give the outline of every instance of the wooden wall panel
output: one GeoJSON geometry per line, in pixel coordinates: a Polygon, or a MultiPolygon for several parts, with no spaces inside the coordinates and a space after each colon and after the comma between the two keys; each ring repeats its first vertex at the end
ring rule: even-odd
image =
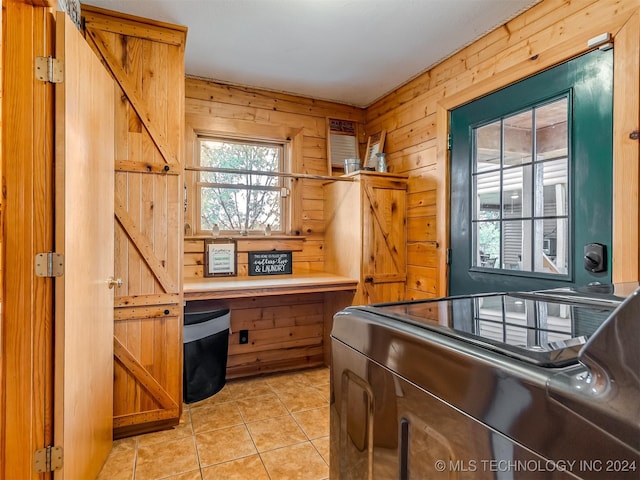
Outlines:
{"type": "MultiPolygon", "coordinates": [[[[3,341],[3,328],[4,324],[3,313],[4,279],[4,229],[3,225],[4,219],[4,196],[0,194],[0,388],[4,393],[4,365],[5,361],[2,347],[3,341]]],[[[0,9],[0,179],[4,180],[3,169],[3,123],[2,110],[3,102],[3,94],[4,58],[3,54],[4,50],[3,23],[4,3],[0,9]]],[[[5,459],[5,397],[3,393],[0,397],[0,459],[5,459]]],[[[0,480],[4,480],[5,477],[3,469],[0,469],[0,480]]]]}
{"type": "Polygon", "coordinates": [[[407,299],[447,295],[446,250],[448,246],[448,161],[447,154],[448,110],[526,77],[586,52],[588,39],[604,32],[611,32],[615,42],[614,129],[614,215],[613,278],[617,280],[637,280],[639,268],[638,235],[640,212],[638,204],[638,143],[629,140],[628,135],[638,127],[638,30],[637,21],[639,4],[636,0],[587,0],[580,2],[565,0],[545,0],[488,34],[378,101],[366,109],[366,131],[368,136],[385,129],[387,133],[385,149],[390,172],[409,174],[409,192],[407,216],[409,238],[407,299]],[[634,222],[626,222],[622,217],[629,214],[629,204],[634,222]],[[424,265],[425,254],[430,264],[424,265]]]}
{"type": "Polygon", "coordinates": [[[324,293],[313,294],[300,294],[234,299],[222,301],[205,301],[210,308],[229,308],[231,317],[227,368],[227,379],[270,372],[316,366],[324,363],[323,351],[325,320],[324,293]],[[248,330],[249,340],[247,344],[239,344],[239,332],[242,328],[248,330]]]}
{"type": "MultiPolygon", "coordinates": [[[[248,251],[292,250],[293,264],[293,274],[302,274],[309,273],[310,263],[322,264],[322,244],[318,242],[312,242],[311,246],[306,245],[310,242],[301,237],[280,237],[274,236],[267,239],[260,237],[253,238],[249,237],[237,238],[237,271],[239,277],[248,277],[248,251]]],[[[183,258],[185,278],[204,278],[204,237],[191,237],[184,242],[185,252],[183,258]]]]}
{"type": "Polygon", "coordinates": [[[639,164],[640,154],[640,141],[637,136],[640,131],[640,39],[640,7],[635,15],[622,27],[616,36],[614,54],[614,158],[614,201],[613,222],[614,226],[613,239],[613,282],[629,282],[638,280],[640,273],[640,249],[639,245],[640,225],[640,168],[639,164]],[[636,131],[636,139],[632,138],[636,131]]]}
{"type": "MultiPolygon", "coordinates": [[[[365,112],[357,108],[323,101],[243,87],[230,86],[200,79],[186,78],[186,112],[187,138],[194,138],[196,132],[262,137],[285,141],[288,137],[296,143],[292,165],[293,173],[327,176],[326,117],[353,120],[362,126],[365,112]]],[[[324,239],[324,222],[322,180],[299,179],[291,181],[294,209],[291,235],[305,237],[301,250],[295,249],[293,256],[294,274],[324,271],[323,245],[324,239]]],[[[198,259],[192,256],[185,256],[184,278],[201,275],[198,259]]],[[[185,221],[195,229],[196,224],[194,202],[190,202],[185,221]]],[[[263,239],[258,246],[263,250],[270,250],[278,246],[274,238],[273,243],[263,239]]],[[[186,165],[193,165],[193,145],[188,141],[186,165]]],[[[246,270],[239,256],[239,273],[244,276],[246,270]]],[[[367,142],[364,136],[358,140],[363,144],[367,142]]],[[[189,198],[195,198],[190,191],[189,198]]]]}
{"type": "MultiPolygon", "coordinates": [[[[188,78],[186,83],[185,90],[187,98],[221,102],[229,105],[244,106],[252,106],[267,112],[274,111],[292,113],[303,116],[326,117],[331,117],[362,122],[363,118],[361,109],[325,101],[250,88],[221,84],[214,82],[188,78]]],[[[324,138],[324,134],[320,136],[324,138]]]]}
{"type": "MultiPolygon", "coordinates": [[[[252,89],[223,85],[189,77],[186,81],[186,165],[193,165],[193,143],[196,131],[293,140],[290,152],[295,155],[292,164],[294,174],[327,175],[326,130],[326,117],[348,119],[362,123],[365,114],[361,109],[299,97],[252,89]]],[[[231,308],[231,330],[227,371],[228,378],[320,365],[329,362],[327,323],[338,310],[351,303],[347,293],[331,294],[278,295],[257,298],[231,300],[212,304],[231,308]],[[249,330],[249,344],[240,345],[237,334],[240,329],[249,330]],[[331,299],[325,304],[326,296],[331,299]]],[[[294,207],[291,237],[238,237],[238,277],[247,276],[248,251],[271,250],[291,250],[293,254],[293,274],[302,274],[325,271],[324,246],[324,213],[322,180],[299,179],[291,182],[294,207]]],[[[188,237],[184,243],[184,278],[203,277],[204,237],[188,237]]],[[[196,227],[192,200],[184,221],[196,227]]],[[[189,198],[194,199],[193,193],[189,192],[189,198]]],[[[186,179],[192,174],[187,170],[186,179]]]]}

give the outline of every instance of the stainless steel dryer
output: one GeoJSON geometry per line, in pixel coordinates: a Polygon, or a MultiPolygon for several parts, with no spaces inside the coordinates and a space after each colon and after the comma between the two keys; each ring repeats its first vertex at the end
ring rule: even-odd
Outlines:
{"type": "Polygon", "coordinates": [[[548,479],[565,478],[606,479],[640,479],[640,296],[637,284],[554,290],[530,293],[487,294],[422,301],[347,308],[335,316],[332,334],[331,479],[548,479]]]}

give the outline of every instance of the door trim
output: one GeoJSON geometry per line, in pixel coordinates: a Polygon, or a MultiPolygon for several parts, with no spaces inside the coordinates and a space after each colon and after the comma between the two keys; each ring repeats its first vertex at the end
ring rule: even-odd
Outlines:
{"type": "Polygon", "coordinates": [[[35,277],[34,260],[36,253],[53,251],[53,165],[54,143],[53,120],[53,85],[36,80],[34,74],[35,56],[52,56],[54,28],[53,9],[14,0],[8,0],[3,6],[2,38],[5,55],[2,66],[4,89],[2,100],[2,135],[3,139],[2,152],[2,172],[5,192],[2,201],[4,208],[3,250],[8,253],[3,256],[2,275],[12,281],[3,283],[1,326],[1,363],[2,421],[0,447],[0,478],[45,478],[34,471],[33,451],[52,443],[53,367],[52,353],[53,303],[53,278],[35,277]],[[11,71],[7,69],[7,58],[11,58],[11,71]]]}

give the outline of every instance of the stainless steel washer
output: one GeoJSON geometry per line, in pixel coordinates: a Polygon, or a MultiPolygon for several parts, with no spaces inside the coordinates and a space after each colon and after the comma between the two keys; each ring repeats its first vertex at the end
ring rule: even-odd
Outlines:
{"type": "Polygon", "coordinates": [[[331,479],[417,479],[466,478],[473,479],[576,478],[595,479],[640,478],[640,297],[635,285],[607,286],[528,293],[489,294],[424,301],[347,308],[335,316],[332,334],[331,479]]]}

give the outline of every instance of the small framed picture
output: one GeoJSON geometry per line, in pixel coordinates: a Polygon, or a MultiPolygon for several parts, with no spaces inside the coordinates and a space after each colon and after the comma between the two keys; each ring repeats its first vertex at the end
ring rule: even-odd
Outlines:
{"type": "Polygon", "coordinates": [[[236,241],[233,239],[215,239],[205,239],[204,244],[204,254],[205,258],[204,265],[204,277],[229,276],[237,276],[237,256],[236,241]]]}

